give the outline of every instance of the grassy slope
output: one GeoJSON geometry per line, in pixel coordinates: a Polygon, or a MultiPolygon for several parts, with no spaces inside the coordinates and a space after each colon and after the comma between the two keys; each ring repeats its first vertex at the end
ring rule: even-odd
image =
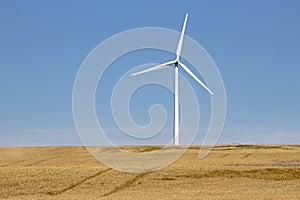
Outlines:
{"type": "MultiPolygon", "coordinates": [[[[109,168],[95,160],[83,147],[36,147],[14,148],[0,148],[0,198],[15,199],[110,199],[201,199],[284,199],[300,199],[300,146],[276,145],[243,145],[229,145],[225,146],[217,146],[205,159],[198,159],[198,153],[199,147],[192,147],[178,160],[168,167],[161,170],[149,173],[135,174],[120,172],[109,168]]],[[[159,147],[140,147],[126,147],[130,150],[144,152],[158,149],[159,147]]]]}

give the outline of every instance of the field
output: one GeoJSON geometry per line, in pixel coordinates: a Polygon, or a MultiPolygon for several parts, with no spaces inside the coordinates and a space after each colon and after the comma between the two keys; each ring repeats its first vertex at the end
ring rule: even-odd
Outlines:
{"type": "MultiPolygon", "coordinates": [[[[147,173],[133,174],[116,171],[100,163],[89,154],[84,147],[38,147],[0,148],[0,199],[300,199],[300,145],[227,145],[225,146],[216,146],[210,154],[204,159],[198,159],[199,146],[191,146],[182,157],[171,165],[161,170],[147,173]]],[[[140,151],[149,151],[157,149],[157,147],[130,147],[131,150],[140,151]]]]}

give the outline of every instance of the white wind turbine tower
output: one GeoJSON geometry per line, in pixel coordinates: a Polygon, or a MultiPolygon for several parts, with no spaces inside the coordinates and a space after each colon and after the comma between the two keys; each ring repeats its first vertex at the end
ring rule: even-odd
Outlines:
{"type": "Polygon", "coordinates": [[[176,59],[150,68],[145,70],[134,73],[130,76],[133,76],[160,69],[167,67],[168,67],[174,64],[174,130],[174,145],[179,145],[179,110],[178,91],[178,66],[182,67],[182,68],[203,87],[212,95],[213,95],[213,93],[204,83],[200,81],[190,69],[185,65],[179,61],[179,59],[181,52],[183,41],[185,30],[186,24],[188,17],[188,12],[185,17],[185,18],[180,38],[178,44],[176,52],[176,59]]]}

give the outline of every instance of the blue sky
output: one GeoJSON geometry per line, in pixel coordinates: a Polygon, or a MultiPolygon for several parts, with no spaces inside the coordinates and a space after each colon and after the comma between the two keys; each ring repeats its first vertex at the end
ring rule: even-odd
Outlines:
{"type": "MultiPolygon", "coordinates": [[[[300,37],[300,3],[294,0],[280,1],[234,1],[230,0],[226,1],[111,1],[15,1],[0,1],[0,145],[75,145],[81,143],[76,133],[72,115],[72,90],[77,72],[84,59],[92,49],[102,41],[115,34],[129,29],[141,27],[162,27],[180,31],[185,13],[190,13],[186,34],[193,38],[205,48],[216,63],[223,78],[227,95],[227,115],[224,130],[218,143],[300,143],[300,137],[300,89],[300,37]]],[[[136,111],[136,119],[141,118],[141,123],[148,119],[141,113],[136,111]]],[[[161,104],[167,103],[171,96],[167,94],[161,104]]],[[[114,131],[113,123],[107,123],[106,127],[114,131]]],[[[170,119],[166,126],[172,126],[170,119]]],[[[200,135],[196,143],[201,143],[200,135]]],[[[168,111],[172,112],[171,107],[166,107],[168,111]]],[[[131,56],[133,62],[135,56],[131,56]]],[[[129,65],[126,69],[131,70],[129,65]]]]}

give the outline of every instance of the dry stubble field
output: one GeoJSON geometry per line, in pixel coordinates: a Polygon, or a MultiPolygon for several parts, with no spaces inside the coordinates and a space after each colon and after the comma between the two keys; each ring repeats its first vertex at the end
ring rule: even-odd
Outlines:
{"type": "MultiPolygon", "coordinates": [[[[0,199],[300,199],[300,145],[228,145],[224,146],[216,146],[210,154],[204,159],[198,159],[199,146],[194,146],[188,149],[182,157],[170,166],[161,170],[149,173],[133,174],[121,172],[111,169],[95,160],[83,147],[38,147],[0,148],[0,199]]],[[[159,148],[155,147],[138,146],[140,147],[127,147],[135,151],[149,151],[159,148]]]]}

